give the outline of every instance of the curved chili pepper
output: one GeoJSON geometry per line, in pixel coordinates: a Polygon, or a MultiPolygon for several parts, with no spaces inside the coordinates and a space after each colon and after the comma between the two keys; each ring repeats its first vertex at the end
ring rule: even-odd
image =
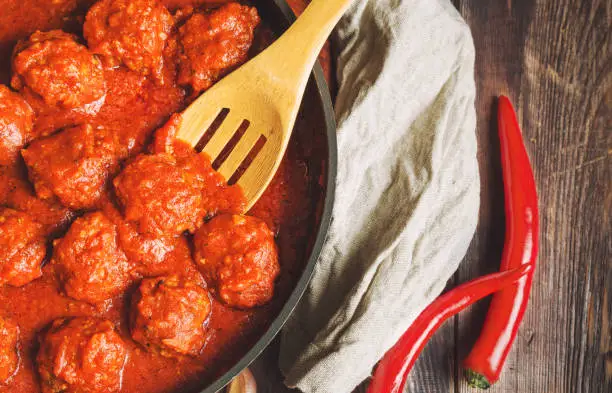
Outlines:
{"type": "Polygon", "coordinates": [[[491,274],[472,280],[457,287],[440,296],[424,309],[398,341],[383,357],[376,368],[371,382],[366,393],[402,393],[408,374],[426,343],[444,321],[479,300],[495,292],[512,285],[531,273],[532,265],[525,265],[515,269],[491,274]]]}
{"type": "MultiPolygon", "coordinates": [[[[506,234],[500,270],[514,269],[524,264],[535,266],[538,250],[539,225],[537,196],[535,182],[532,170],[512,104],[506,96],[500,96],[498,106],[498,123],[501,153],[505,199],[506,234]]],[[[504,363],[513,343],[526,308],[532,283],[533,270],[513,286],[495,294],[492,300],[480,335],[473,348],[464,363],[469,384],[474,387],[487,388],[498,380],[504,363]]]]}

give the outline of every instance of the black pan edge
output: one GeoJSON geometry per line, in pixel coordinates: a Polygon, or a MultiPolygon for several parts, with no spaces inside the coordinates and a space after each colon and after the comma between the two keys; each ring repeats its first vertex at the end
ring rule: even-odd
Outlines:
{"type": "MultiPolygon", "coordinates": [[[[312,76],[316,84],[317,92],[323,107],[327,140],[327,174],[324,205],[315,242],[300,279],[287,301],[277,316],[264,334],[246,354],[232,368],[203,390],[201,393],[216,393],[222,389],[236,376],[244,369],[250,365],[272,341],[279,332],[293,311],[303,295],[310,280],[315,266],[326,238],[332,215],[332,208],[335,196],[335,190],[337,170],[337,149],[335,116],[328,86],[325,80],[322,68],[318,61],[313,70],[312,76]]],[[[286,19],[284,23],[293,23],[296,17],[285,0],[273,0],[286,19]]]]}

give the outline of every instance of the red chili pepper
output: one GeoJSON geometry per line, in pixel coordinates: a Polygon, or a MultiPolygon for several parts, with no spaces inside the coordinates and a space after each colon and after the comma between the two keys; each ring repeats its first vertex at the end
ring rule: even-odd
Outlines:
{"type": "Polygon", "coordinates": [[[371,382],[366,393],[400,393],[404,391],[404,386],[408,375],[414,363],[429,339],[443,322],[475,302],[495,292],[512,285],[531,273],[532,265],[525,265],[512,270],[490,274],[465,283],[440,296],[424,309],[398,341],[384,356],[377,366],[371,382]]]}
{"type": "MultiPolygon", "coordinates": [[[[537,196],[535,182],[532,170],[512,104],[506,96],[500,96],[498,107],[498,122],[505,197],[506,234],[500,270],[514,269],[524,264],[535,266],[538,250],[539,225],[537,196]]],[[[469,384],[474,387],[487,388],[498,380],[501,370],[515,338],[526,308],[531,287],[534,268],[531,272],[513,286],[495,294],[492,300],[481,334],[464,363],[469,384]]]]}

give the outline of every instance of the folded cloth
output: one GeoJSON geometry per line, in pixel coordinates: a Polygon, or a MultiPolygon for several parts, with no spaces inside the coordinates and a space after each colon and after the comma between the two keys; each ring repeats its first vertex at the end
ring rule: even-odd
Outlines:
{"type": "Polygon", "coordinates": [[[478,214],[480,185],[476,155],[475,122],[474,47],[469,29],[448,0],[357,0],[334,32],[339,88],[336,104],[338,127],[338,165],[337,188],[330,231],[307,291],[282,333],[280,364],[288,385],[309,393],[348,393],[369,376],[375,364],[398,339],[416,317],[442,290],[464,256],[475,230],[478,214]]]}

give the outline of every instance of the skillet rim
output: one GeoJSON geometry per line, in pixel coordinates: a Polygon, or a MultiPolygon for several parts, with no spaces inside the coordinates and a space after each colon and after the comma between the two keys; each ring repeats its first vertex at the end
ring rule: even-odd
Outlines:
{"type": "MultiPolygon", "coordinates": [[[[300,278],[284,305],[266,331],[245,355],[233,366],[211,384],[203,389],[199,393],[217,393],[227,385],[236,376],[247,367],[265,350],[280,331],[294,310],[305,291],[310,279],[326,238],[331,220],[333,203],[335,198],[335,190],[337,171],[337,148],[335,116],[328,86],[318,60],[313,69],[311,76],[316,86],[316,92],[321,104],[325,125],[325,130],[327,145],[326,178],[324,204],[314,244],[300,278]]],[[[272,0],[285,19],[278,22],[290,25],[297,18],[285,0],[272,0]]]]}

